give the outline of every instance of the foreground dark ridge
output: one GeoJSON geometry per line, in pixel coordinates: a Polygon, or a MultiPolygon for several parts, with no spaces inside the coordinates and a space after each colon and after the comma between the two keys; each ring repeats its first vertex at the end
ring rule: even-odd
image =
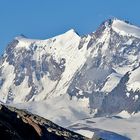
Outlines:
{"type": "Polygon", "coordinates": [[[22,110],[19,110],[15,108],[2,105],[0,105],[0,139],[3,140],[3,139],[8,140],[49,140],[91,140],[83,136],[70,131],[59,126],[55,124],[50,121],[40,117],[36,115],[30,114],[29,113],[22,110]]]}

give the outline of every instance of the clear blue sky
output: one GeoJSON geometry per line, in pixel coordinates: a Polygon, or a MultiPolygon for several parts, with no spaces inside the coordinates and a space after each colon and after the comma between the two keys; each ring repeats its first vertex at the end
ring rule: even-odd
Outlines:
{"type": "Polygon", "coordinates": [[[3,52],[7,44],[16,36],[23,34],[30,38],[35,38],[46,39],[55,35],[60,34],[72,28],[73,28],[80,34],[86,34],[96,30],[100,23],[107,19],[111,17],[115,17],[128,20],[136,25],[140,25],[140,0],[0,0],[0,54],[3,52]]]}

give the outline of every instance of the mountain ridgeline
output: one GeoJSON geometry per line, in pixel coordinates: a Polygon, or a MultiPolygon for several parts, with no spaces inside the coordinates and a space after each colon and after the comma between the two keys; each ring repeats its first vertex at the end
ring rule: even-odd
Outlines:
{"type": "Polygon", "coordinates": [[[89,114],[95,113],[95,116],[103,116],[116,114],[124,110],[128,111],[129,113],[138,112],[140,109],[140,91],[139,93],[140,85],[140,68],[139,64],[140,60],[140,28],[127,22],[116,19],[109,19],[102,23],[96,31],[88,35],[80,36],[72,29],[61,35],[45,40],[39,40],[29,39],[23,36],[16,37],[8,46],[0,61],[0,102],[8,104],[14,104],[21,103],[46,101],[55,98],[63,97],[67,96],[71,100],[82,100],[89,110],[89,114]]]}

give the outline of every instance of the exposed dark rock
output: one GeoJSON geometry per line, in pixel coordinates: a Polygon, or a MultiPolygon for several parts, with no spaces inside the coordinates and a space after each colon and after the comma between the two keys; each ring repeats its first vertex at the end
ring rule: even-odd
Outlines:
{"type": "Polygon", "coordinates": [[[0,105],[0,139],[3,140],[87,140],[89,139],[85,137],[63,128],[55,124],[50,121],[35,115],[30,114],[22,110],[19,110],[12,107],[8,107],[6,106],[0,105]]]}

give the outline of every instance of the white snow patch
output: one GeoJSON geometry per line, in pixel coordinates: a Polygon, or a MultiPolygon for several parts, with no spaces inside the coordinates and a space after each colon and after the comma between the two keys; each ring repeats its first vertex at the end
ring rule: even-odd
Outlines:
{"type": "Polygon", "coordinates": [[[130,77],[129,75],[129,80],[127,84],[127,88],[129,92],[131,90],[135,91],[140,89],[140,67],[131,72],[130,77]]]}
{"type": "Polygon", "coordinates": [[[13,80],[15,76],[14,71],[14,67],[5,61],[2,66],[3,68],[4,73],[3,74],[3,79],[7,82],[4,82],[4,83],[0,90],[0,95],[1,93],[0,100],[2,102],[6,102],[8,93],[10,89],[10,86],[13,85],[13,80]]]}
{"type": "Polygon", "coordinates": [[[114,73],[110,74],[107,78],[107,80],[104,86],[101,90],[102,92],[106,92],[107,93],[112,91],[117,85],[119,83],[122,76],[121,75],[116,73],[114,73]]]}
{"type": "Polygon", "coordinates": [[[18,86],[15,86],[13,83],[13,86],[11,86],[12,91],[14,95],[14,103],[18,103],[25,102],[26,94],[27,96],[30,92],[31,90],[31,86],[29,89],[28,82],[28,78],[30,77],[26,76],[25,77],[25,78],[23,82],[18,86]]]}
{"type": "Polygon", "coordinates": [[[85,136],[85,137],[92,138],[94,134],[94,132],[88,130],[84,130],[81,129],[77,130],[75,132],[85,136]]]}
{"type": "Polygon", "coordinates": [[[128,98],[130,95],[131,94],[127,92],[126,94],[128,98]]]}
{"type": "Polygon", "coordinates": [[[117,19],[113,21],[113,25],[112,26],[113,30],[123,35],[133,36],[139,38],[140,38],[140,28],[133,25],[128,24],[123,21],[119,20],[117,20],[117,19]]]}
{"type": "Polygon", "coordinates": [[[134,99],[135,97],[135,101],[138,100],[139,96],[137,95],[135,95],[134,99]]]}
{"type": "Polygon", "coordinates": [[[123,118],[130,118],[132,116],[126,111],[124,110],[122,111],[118,114],[116,115],[123,118]]]}
{"type": "Polygon", "coordinates": [[[130,45],[134,42],[132,41],[134,40],[130,39],[125,43],[123,44],[126,45],[130,45]]]}

